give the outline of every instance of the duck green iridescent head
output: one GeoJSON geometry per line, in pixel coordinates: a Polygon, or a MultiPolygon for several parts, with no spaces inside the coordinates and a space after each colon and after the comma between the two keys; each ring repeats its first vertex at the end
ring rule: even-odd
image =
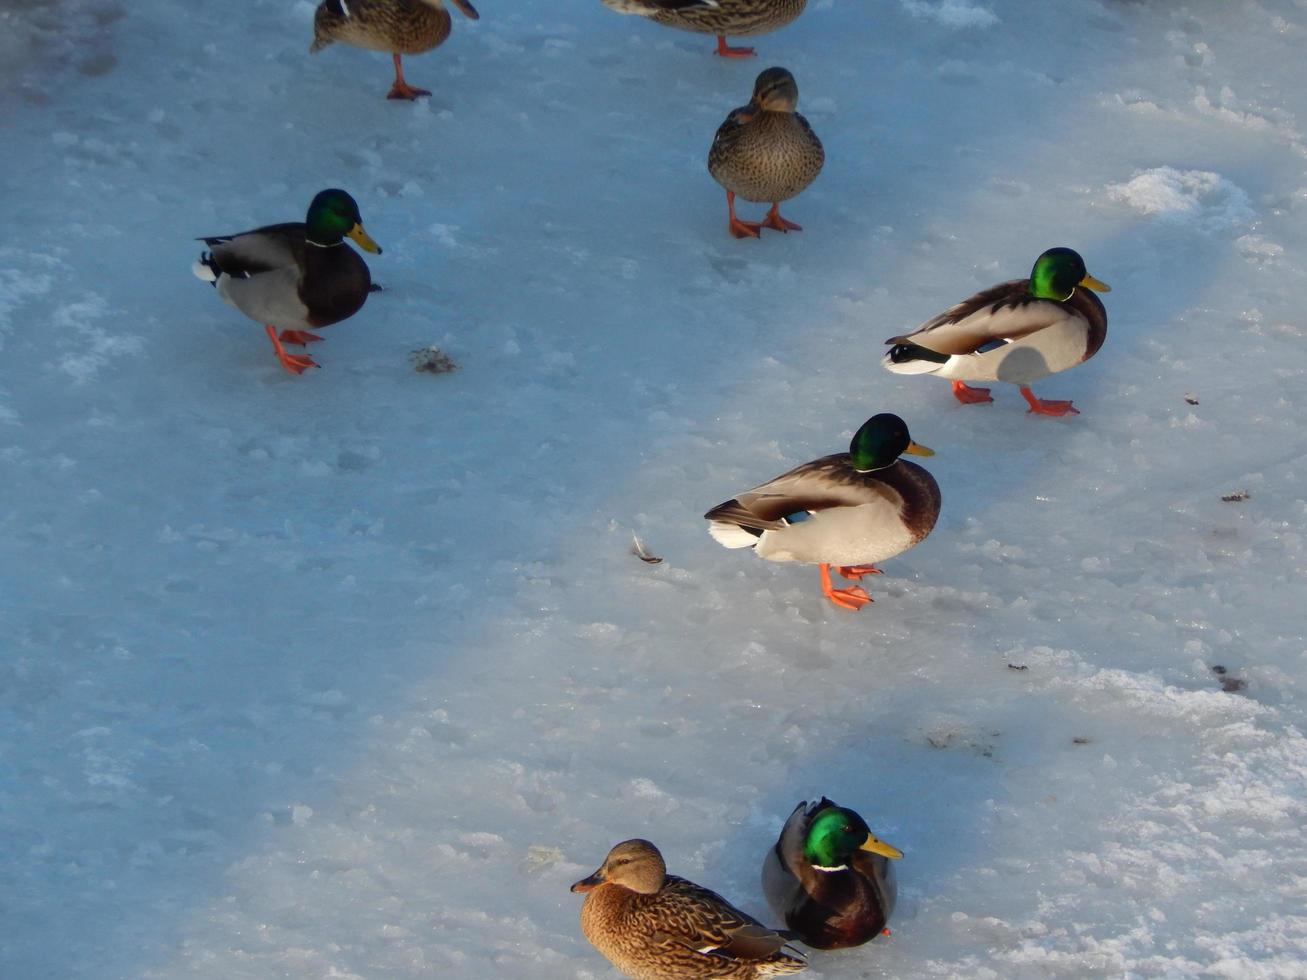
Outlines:
{"type": "Polygon", "coordinates": [[[357,204],[350,194],[341,189],[329,188],[318,193],[311,202],[306,216],[307,238],[310,243],[322,247],[328,247],[340,244],[344,236],[348,236],[367,252],[380,254],[382,250],[364,230],[357,204]]]}
{"type": "Polygon", "coordinates": [[[871,418],[861,426],[851,441],[849,453],[852,467],[861,473],[890,466],[904,453],[923,456],[933,456],[934,451],[912,441],[905,423],[899,416],[889,413],[881,413],[871,418]]]}
{"type": "Polygon", "coordinates": [[[1064,301],[1070,298],[1078,285],[1101,292],[1110,292],[1110,287],[1089,274],[1081,256],[1071,248],[1055,247],[1043,252],[1036,261],[1031,273],[1029,290],[1030,294],[1038,298],[1064,301]]]}
{"type": "Polygon", "coordinates": [[[757,76],[751,101],[764,111],[777,112],[794,112],[797,106],[798,96],[797,84],[792,74],[782,67],[773,67],[765,70],[757,76]]]}
{"type": "Polygon", "coordinates": [[[845,868],[856,851],[863,850],[893,859],[901,858],[903,852],[874,836],[861,816],[851,809],[832,805],[819,811],[809,824],[804,843],[804,858],[817,869],[831,871],[845,868]]]}

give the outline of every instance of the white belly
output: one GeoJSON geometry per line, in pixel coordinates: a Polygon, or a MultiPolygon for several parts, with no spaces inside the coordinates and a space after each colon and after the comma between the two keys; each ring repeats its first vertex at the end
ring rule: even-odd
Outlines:
{"type": "Polygon", "coordinates": [[[872,564],[898,555],[917,542],[903,522],[897,507],[885,499],[872,503],[820,512],[799,523],[778,531],[764,531],[755,548],[758,555],[769,560],[842,565],[872,564]]]}
{"type": "Polygon", "coordinates": [[[967,381],[1000,381],[1020,385],[1026,385],[1081,363],[1086,350],[1086,326],[1080,318],[1069,317],[1026,337],[987,352],[953,356],[934,373],[943,378],[967,381]]]}

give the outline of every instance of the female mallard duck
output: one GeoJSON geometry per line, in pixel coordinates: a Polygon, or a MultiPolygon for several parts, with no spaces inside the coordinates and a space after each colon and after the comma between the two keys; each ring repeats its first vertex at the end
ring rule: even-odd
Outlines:
{"type": "MultiPolygon", "coordinates": [[[[314,40],[310,48],[311,54],[336,41],[371,50],[392,52],[396,78],[386,98],[411,100],[431,94],[429,90],[412,87],[406,83],[402,73],[401,54],[420,54],[441,45],[451,33],[451,18],[440,0],[323,0],[316,10],[314,22],[314,40]]],[[[454,5],[469,19],[479,19],[479,14],[468,0],[453,0],[454,5]]]]}
{"type": "Polygon", "coordinates": [[[615,966],[634,980],[697,980],[711,978],[750,980],[796,973],[807,966],[799,953],[787,948],[787,939],[735,908],[718,895],[687,880],[666,874],[664,859],[653,843],[635,838],[614,846],[597,872],[571,886],[572,892],[587,892],[579,917],[585,937],[615,966]]]}
{"type": "Polygon", "coordinates": [[[894,870],[889,860],[903,857],[899,850],[875,837],[859,814],[823,798],[815,804],[801,802],[787,820],[775,846],[769,850],[762,868],[762,888],[771,908],[803,943],[818,949],[834,949],[862,945],[882,933],[894,907],[897,892],[894,870]]]}
{"type": "Polygon", "coordinates": [[[717,35],[716,54],[725,57],[747,57],[755,53],[751,47],[729,47],[726,42],[726,35],[749,36],[767,33],[789,24],[803,12],[807,0],[601,0],[606,6],[620,13],[643,16],[664,25],[690,31],[717,35]]]}
{"type": "Polygon", "coordinates": [[[988,388],[971,388],[964,381],[1001,381],[1017,384],[1032,413],[1056,416],[1078,413],[1070,401],[1047,401],[1039,399],[1028,386],[1033,382],[1086,361],[1098,351],[1106,336],[1107,319],[1103,303],[1089,290],[1110,291],[1110,287],[1088,274],[1082,257],[1070,248],[1059,247],[1046,250],[1036,261],[1029,279],[1007,281],[974,295],[921,325],[916,331],[886,340],[893,346],[881,361],[888,370],[903,374],[934,374],[951,380],[955,397],[962,403],[992,402],[988,388]]]}
{"type": "Polygon", "coordinates": [[[872,600],[861,587],[833,589],[829,573],[832,565],[842,577],[855,580],[880,571],[874,564],[907,550],[925,538],[937,521],[941,499],[937,482],[924,468],[898,458],[903,452],[930,457],[934,452],[913,442],[901,417],[884,412],[869,419],[854,435],[849,452],[826,456],[799,466],[706,512],[710,535],[727,548],[753,547],[760,557],[775,561],[794,561],[819,564],[823,594],[838,606],[855,611],[872,600]]]}
{"type": "Polygon", "coordinates": [[[708,171],[726,191],[728,206],[728,229],[736,238],[759,237],[762,226],[782,231],[801,230],[801,226],[782,218],[778,213],[779,202],[796,196],[816,178],[824,163],[824,148],[804,117],[796,111],[799,90],[791,72],[775,66],[758,75],[750,103],[731,112],[719,128],[708,154],[708,171]],[[734,213],[734,200],[737,194],[749,201],[773,204],[762,223],[740,221],[734,213]]]}
{"type": "Polygon", "coordinates": [[[282,343],[301,345],[323,339],[310,331],[349,318],[362,307],[372,286],[367,264],[342,241],[346,234],[368,252],[380,254],[381,250],[363,228],[356,201],[342,189],[326,189],[316,195],[309,206],[305,222],[272,225],[237,234],[199,239],[210,247],[192,267],[198,277],[213,284],[221,297],[251,319],[264,323],[280,364],[296,375],[317,364],[307,355],[289,355],[282,343]]]}

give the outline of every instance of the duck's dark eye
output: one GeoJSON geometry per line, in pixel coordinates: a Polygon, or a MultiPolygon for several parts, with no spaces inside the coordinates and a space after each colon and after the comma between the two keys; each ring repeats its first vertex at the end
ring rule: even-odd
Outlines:
{"type": "Polygon", "coordinates": [[[842,832],[847,834],[852,833],[852,829],[850,825],[846,825],[842,828],[842,832]]]}

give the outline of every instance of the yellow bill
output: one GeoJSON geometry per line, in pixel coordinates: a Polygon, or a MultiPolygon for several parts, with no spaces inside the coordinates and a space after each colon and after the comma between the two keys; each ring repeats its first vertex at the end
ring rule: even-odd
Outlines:
{"type": "Polygon", "coordinates": [[[348,236],[367,252],[375,254],[381,254],[382,250],[370,236],[366,232],[360,223],[356,223],[348,232],[348,236]]]}
{"type": "Polygon", "coordinates": [[[1089,274],[1086,274],[1084,278],[1078,283],[1078,285],[1100,292],[1111,292],[1111,287],[1105,283],[1089,274]]]}
{"type": "Polygon", "coordinates": [[[901,851],[893,846],[876,838],[873,834],[868,834],[866,840],[860,845],[860,849],[880,855],[890,859],[901,859],[903,855],[901,851]]]}
{"type": "Polygon", "coordinates": [[[935,455],[934,451],[911,440],[908,446],[904,451],[905,453],[920,456],[931,456],[935,455]]]}

